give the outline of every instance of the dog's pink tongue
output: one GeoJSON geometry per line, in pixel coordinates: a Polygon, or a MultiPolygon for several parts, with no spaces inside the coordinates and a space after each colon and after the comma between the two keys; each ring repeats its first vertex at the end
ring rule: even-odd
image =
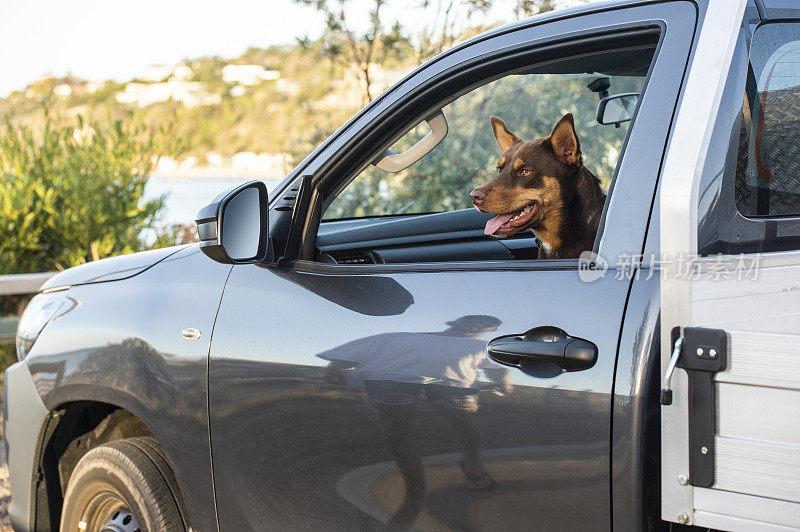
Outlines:
{"type": "Polygon", "coordinates": [[[502,225],[508,221],[513,217],[515,213],[511,213],[509,214],[499,214],[487,221],[484,231],[485,235],[491,235],[495,233],[502,225]]]}

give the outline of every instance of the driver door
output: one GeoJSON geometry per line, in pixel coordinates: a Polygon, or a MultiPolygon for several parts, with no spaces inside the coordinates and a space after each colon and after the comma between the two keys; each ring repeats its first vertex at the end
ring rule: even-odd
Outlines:
{"type": "MultiPolygon", "coordinates": [[[[306,253],[298,259],[274,265],[234,265],[227,282],[211,341],[209,396],[212,459],[219,524],[222,530],[309,529],[343,530],[380,528],[442,530],[610,529],[610,412],[617,344],[631,278],[616,258],[641,252],[661,158],[695,24],[695,9],[689,2],[674,2],[671,8],[637,7],[518,27],[474,41],[420,69],[361,114],[302,167],[311,193],[291,191],[294,179],[272,201],[271,221],[284,196],[299,196],[294,224],[306,253]],[[579,274],[577,260],[538,261],[533,259],[463,254],[424,260],[449,240],[446,221],[423,232],[406,231],[399,247],[416,248],[379,263],[321,261],[327,223],[361,226],[345,245],[371,253],[395,220],[419,220],[422,214],[395,213],[380,226],[373,210],[355,221],[320,222],[323,210],[345,196],[365,163],[376,158],[432,106],[443,108],[458,95],[513,73],[538,68],[548,59],[574,57],[589,47],[596,52],[618,49],[623,36],[628,45],[640,38],[655,50],[638,110],[609,180],[613,182],[597,249],[611,267],[590,279],[579,274]],[[535,329],[552,334],[557,330],[595,345],[597,357],[593,365],[571,372],[549,363],[509,367],[486,357],[486,342],[505,335],[518,336],[535,329]],[[404,115],[398,134],[381,135],[404,115]]],[[[480,235],[459,241],[504,245],[480,235]]],[[[467,197],[470,189],[453,188],[452,198],[467,197]]],[[[446,209],[438,217],[466,216],[446,209]]],[[[474,126],[488,129],[488,107],[483,122],[474,126]]],[[[516,108],[519,113],[537,113],[536,109],[516,108]]],[[[482,232],[483,221],[467,230],[482,232]]]]}

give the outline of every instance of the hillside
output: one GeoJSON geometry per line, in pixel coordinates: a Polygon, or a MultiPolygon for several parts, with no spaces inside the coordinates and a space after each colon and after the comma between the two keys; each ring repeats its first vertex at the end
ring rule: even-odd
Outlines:
{"type": "Polygon", "coordinates": [[[404,11],[416,13],[413,24],[402,25],[383,10],[385,0],[373,1],[367,27],[355,29],[353,13],[311,0],[294,0],[318,10],[327,20],[326,29],[318,39],[298,38],[293,45],[249,49],[236,58],[204,57],[184,60],[181,64],[150,67],[140,78],[122,81],[83,80],[72,77],[42,79],[0,100],[0,122],[30,126],[36,131],[44,122],[44,111],[68,120],[80,116],[104,123],[123,118],[143,123],[154,136],[166,127],[168,143],[162,148],[156,173],[203,175],[203,169],[235,169],[241,174],[282,175],[362,106],[422,62],[473,35],[508,21],[587,0],[439,0],[410,5],[404,11]]]}
{"type": "MultiPolygon", "coordinates": [[[[83,80],[70,77],[41,79],[0,101],[0,120],[36,127],[42,123],[44,106],[65,118],[83,115],[103,121],[130,116],[152,127],[170,125],[170,136],[175,140],[163,155],[159,169],[167,172],[182,166],[230,166],[232,162],[243,168],[273,164],[287,166],[303,156],[365,103],[357,72],[330,61],[318,43],[298,43],[294,45],[262,49],[252,48],[236,58],[207,57],[184,61],[177,65],[152,67],[139,78],[124,82],[83,80]]],[[[369,67],[375,93],[379,93],[415,66],[415,58],[409,53],[369,67]]]]}

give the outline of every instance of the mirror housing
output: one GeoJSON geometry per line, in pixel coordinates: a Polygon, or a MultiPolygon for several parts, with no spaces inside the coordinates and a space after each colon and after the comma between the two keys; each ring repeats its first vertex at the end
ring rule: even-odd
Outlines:
{"type": "Polygon", "coordinates": [[[226,191],[219,195],[208,205],[199,211],[195,221],[197,228],[201,251],[215,261],[226,264],[248,264],[262,262],[270,259],[271,247],[268,232],[268,198],[266,185],[260,181],[250,181],[226,191]]]}
{"type": "Polygon", "coordinates": [[[639,93],[623,93],[609,96],[602,98],[599,103],[597,108],[596,117],[597,122],[602,125],[614,125],[619,127],[619,124],[630,121],[638,101],[639,93]]]}

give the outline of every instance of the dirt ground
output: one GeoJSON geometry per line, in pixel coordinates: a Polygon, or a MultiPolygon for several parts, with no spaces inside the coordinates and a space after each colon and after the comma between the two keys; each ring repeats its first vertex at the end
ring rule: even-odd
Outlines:
{"type": "MultiPolygon", "coordinates": [[[[8,506],[10,502],[10,495],[9,476],[5,453],[5,449],[4,445],[0,444],[0,532],[12,531],[8,511],[8,506]]],[[[2,422],[2,414],[0,414],[0,422],[2,422]]]]}
{"type": "Polygon", "coordinates": [[[10,502],[10,493],[9,476],[5,452],[5,447],[2,441],[4,436],[3,431],[4,427],[3,422],[2,407],[2,403],[4,380],[4,371],[16,358],[13,348],[7,345],[0,345],[0,532],[12,531],[8,511],[8,506],[10,502]]]}
{"type": "Polygon", "coordinates": [[[12,531],[8,513],[8,505],[10,501],[9,477],[7,465],[4,462],[0,469],[0,531],[12,531]]]}

